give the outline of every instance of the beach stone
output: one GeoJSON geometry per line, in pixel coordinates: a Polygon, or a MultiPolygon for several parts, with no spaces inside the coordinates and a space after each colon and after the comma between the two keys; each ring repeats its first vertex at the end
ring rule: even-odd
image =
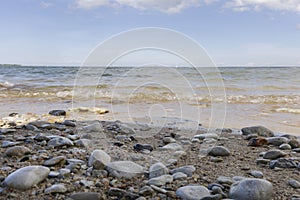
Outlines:
{"type": "Polygon", "coordinates": [[[297,159],[299,163],[299,159],[289,158],[278,158],[280,159],[270,161],[270,165],[269,165],[271,169],[278,168],[297,168],[297,159]]]}
{"type": "Polygon", "coordinates": [[[254,177],[255,178],[263,178],[263,173],[262,172],[257,170],[254,170],[250,172],[250,175],[254,177]]]}
{"type": "Polygon", "coordinates": [[[186,165],[188,166],[184,166],[177,168],[176,168],[170,171],[171,174],[174,174],[178,172],[181,172],[185,174],[189,177],[190,177],[194,174],[192,173],[197,169],[192,165],[186,165]]]}
{"type": "Polygon", "coordinates": [[[174,138],[170,137],[164,137],[163,139],[163,143],[166,144],[172,143],[176,143],[176,140],[174,138]]]}
{"type": "Polygon", "coordinates": [[[293,151],[299,153],[300,153],[300,148],[294,148],[293,151]]]}
{"type": "Polygon", "coordinates": [[[44,180],[48,175],[50,171],[50,169],[46,167],[42,166],[28,166],[19,169],[10,174],[4,181],[3,184],[8,187],[21,190],[25,190],[30,188],[44,180]]]}
{"type": "Polygon", "coordinates": [[[257,138],[253,138],[249,140],[248,146],[258,147],[263,146],[268,144],[268,142],[265,138],[259,137],[257,138]]]}
{"type": "Polygon", "coordinates": [[[164,150],[169,151],[167,150],[175,151],[179,151],[183,150],[182,146],[176,143],[172,143],[168,144],[160,148],[160,150],[164,150]]]}
{"type": "Polygon", "coordinates": [[[159,162],[157,163],[156,163],[150,166],[149,172],[149,176],[150,180],[152,178],[158,177],[162,175],[168,174],[169,172],[169,170],[163,163],[159,162]]]}
{"type": "Polygon", "coordinates": [[[155,191],[151,188],[153,187],[147,186],[142,187],[139,191],[139,194],[143,196],[151,196],[154,192],[155,191]]]}
{"type": "Polygon", "coordinates": [[[270,161],[269,159],[263,159],[259,158],[261,159],[256,159],[256,164],[259,165],[269,165],[270,161]]]}
{"type": "Polygon", "coordinates": [[[263,179],[258,179],[252,178],[250,179],[245,179],[239,182],[237,182],[231,185],[229,193],[229,198],[236,200],[269,200],[273,198],[273,188],[272,184],[268,181],[263,179]]]}
{"type": "Polygon", "coordinates": [[[140,144],[138,143],[133,146],[134,150],[139,151],[140,151],[146,150],[153,151],[153,149],[154,149],[152,145],[148,144],[140,144]]]}
{"type": "Polygon", "coordinates": [[[173,176],[173,180],[183,180],[187,178],[187,175],[181,172],[178,172],[172,175],[173,176]]]}
{"type": "Polygon", "coordinates": [[[21,142],[15,142],[7,141],[3,141],[2,144],[2,148],[5,148],[15,146],[19,144],[21,144],[21,142]]]}
{"type": "Polygon", "coordinates": [[[46,166],[53,166],[61,163],[65,163],[66,159],[66,157],[64,156],[56,156],[58,157],[54,157],[50,159],[45,161],[43,165],[46,166]]]}
{"type": "Polygon", "coordinates": [[[270,150],[266,152],[265,152],[263,156],[264,159],[271,159],[271,160],[286,156],[287,154],[284,152],[280,150],[270,150]]]}
{"type": "Polygon", "coordinates": [[[261,126],[253,126],[251,127],[246,127],[241,129],[243,135],[256,134],[259,136],[266,137],[273,137],[274,135],[273,131],[272,131],[265,127],[261,126]]]}
{"type": "Polygon", "coordinates": [[[74,142],[75,146],[79,147],[83,147],[87,148],[90,147],[91,143],[92,145],[92,140],[88,139],[80,139],[75,141],[74,142]]]}
{"type": "Polygon", "coordinates": [[[73,141],[78,140],[80,137],[81,136],[77,134],[75,135],[68,135],[67,138],[73,141]]]}
{"type": "Polygon", "coordinates": [[[300,187],[300,182],[294,179],[290,179],[288,182],[288,184],[292,187],[296,189],[299,189],[300,187]]]}
{"type": "Polygon", "coordinates": [[[209,195],[202,198],[200,199],[203,200],[221,200],[222,199],[222,195],[220,194],[215,194],[213,195],[209,195]]]}
{"type": "Polygon", "coordinates": [[[52,110],[48,113],[51,115],[56,116],[66,116],[66,111],[62,110],[52,110]]]}
{"type": "Polygon", "coordinates": [[[103,130],[102,126],[101,124],[97,122],[97,123],[92,124],[82,127],[82,131],[88,133],[98,132],[102,132],[103,130]]]}
{"type": "Polygon", "coordinates": [[[249,140],[255,138],[259,137],[258,136],[257,134],[250,134],[245,136],[245,140],[249,140]]]}
{"type": "Polygon", "coordinates": [[[75,127],[76,126],[76,122],[73,120],[66,120],[61,124],[66,126],[75,127]]]}
{"type": "Polygon", "coordinates": [[[208,155],[213,156],[228,156],[230,155],[230,151],[225,147],[221,146],[214,146],[216,147],[209,148],[208,151],[208,155]]]}
{"type": "Polygon", "coordinates": [[[5,151],[5,155],[11,157],[15,156],[18,157],[24,156],[25,154],[29,154],[31,152],[29,148],[22,146],[12,146],[14,147],[10,147],[5,151]]]}
{"type": "Polygon", "coordinates": [[[103,199],[100,197],[103,196],[99,193],[93,192],[77,192],[79,193],[75,193],[70,196],[71,199],[74,200],[99,200],[103,199]]]}
{"type": "Polygon", "coordinates": [[[234,183],[233,179],[230,177],[223,176],[219,176],[217,179],[217,181],[221,184],[226,184],[230,185],[234,183]]]}
{"type": "Polygon", "coordinates": [[[213,139],[217,140],[219,137],[219,135],[215,133],[206,133],[202,134],[199,134],[194,136],[194,138],[201,139],[199,140],[209,139],[207,138],[212,139],[213,139]]]}
{"type": "Polygon", "coordinates": [[[57,171],[50,171],[50,173],[48,175],[49,178],[55,178],[59,176],[61,174],[57,171]]]}
{"type": "Polygon", "coordinates": [[[176,194],[177,196],[184,200],[197,200],[202,199],[202,198],[210,195],[210,193],[208,189],[206,187],[202,186],[198,185],[200,186],[187,186],[181,187],[177,189],[176,194]]]}
{"type": "Polygon", "coordinates": [[[34,122],[30,122],[29,124],[34,126],[38,128],[43,128],[43,127],[51,125],[49,122],[45,121],[32,121],[34,122]]]}
{"type": "Polygon", "coordinates": [[[282,137],[269,137],[265,139],[267,140],[269,144],[276,146],[280,146],[281,144],[288,143],[290,140],[288,138],[282,137]]]}
{"type": "Polygon", "coordinates": [[[66,176],[70,174],[71,172],[71,170],[66,168],[61,168],[63,169],[59,169],[59,172],[61,176],[66,176]]]}
{"type": "Polygon", "coordinates": [[[293,140],[290,140],[289,144],[292,148],[292,149],[296,148],[300,148],[300,144],[299,140],[295,139],[291,139],[293,140]]]}
{"type": "Polygon", "coordinates": [[[72,146],[74,145],[72,141],[69,139],[65,137],[54,137],[56,138],[52,138],[48,143],[48,146],[53,146],[55,148],[65,146],[72,146]]]}
{"type": "Polygon", "coordinates": [[[54,184],[56,185],[52,185],[52,186],[45,189],[45,193],[47,194],[60,193],[66,193],[67,191],[67,189],[64,184],[54,184]]]}
{"type": "Polygon", "coordinates": [[[43,133],[39,133],[35,135],[34,139],[40,142],[43,141],[48,141],[51,139],[49,138],[44,134],[43,133]]]}
{"type": "Polygon", "coordinates": [[[104,169],[107,163],[111,162],[111,158],[105,151],[101,150],[94,150],[91,154],[88,161],[88,166],[93,166],[94,169],[104,169]]]}
{"type": "Polygon", "coordinates": [[[282,144],[279,146],[279,149],[284,150],[291,150],[291,146],[288,144],[284,144],[286,143],[282,144]]]}
{"type": "Polygon", "coordinates": [[[129,161],[114,161],[116,162],[111,162],[106,165],[106,169],[109,173],[111,175],[118,178],[125,178],[129,179],[142,174],[144,173],[144,171],[143,167],[133,162],[129,161]]]}
{"type": "Polygon", "coordinates": [[[147,184],[150,185],[162,186],[166,184],[167,183],[171,183],[173,180],[173,176],[169,175],[163,175],[158,177],[152,178],[150,179],[147,184]]]}

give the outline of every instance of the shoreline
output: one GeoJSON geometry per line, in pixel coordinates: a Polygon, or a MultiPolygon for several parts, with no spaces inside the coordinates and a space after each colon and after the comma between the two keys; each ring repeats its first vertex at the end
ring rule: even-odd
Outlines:
{"type": "MultiPolygon", "coordinates": [[[[194,195],[200,195],[199,191],[208,198],[222,199],[234,197],[232,189],[235,185],[250,178],[261,181],[265,180],[273,186],[272,191],[267,190],[261,193],[274,197],[271,199],[285,199],[300,198],[298,185],[300,180],[300,139],[290,135],[282,137],[274,137],[268,129],[254,129],[246,134],[232,134],[232,129],[224,129],[218,133],[208,132],[205,127],[199,126],[196,132],[190,130],[177,128],[173,126],[155,127],[143,124],[130,124],[117,121],[79,121],[65,120],[63,116],[54,116],[48,121],[34,121],[28,124],[19,126],[11,122],[5,128],[0,128],[0,134],[2,143],[0,164],[1,168],[1,199],[69,199],[74,199],[83,194],[95,199],[179,199],[186,195],[184,188],[196,184],[198,188],[194,195]],[[26,166],[43,166],[49,170],[47,175],[21,193],[15,187],[25,187],[23,182],[19,184],[17,176],[8,184],[8,176],[13,177],[13,172],[26,166]],[[158,165],[158,161],[163,164],[162,175],[153,179],[153,166],[158,165]],[[249,146],[249,142],[258,138],[263,138],[265,143],[258,143],[254,146],[249,146]],[[214,146],[220,148],[213,153],[214,146]],[[121,167],[127,165],[131,166],[125,169],[121,167]],[[117,163],[122,160],[129,163],[117,163]],[[266,157],[269,153],[272,157],[266,157]],[[98,151],[97,156],[94,150],[98,151]],[[55,119],[60,121],[55,123],[55,119]],[[91,161],[92,157],[95,161],[91,161]]],[[[257,192],[253,186],[253,195],[257,192]]]]}

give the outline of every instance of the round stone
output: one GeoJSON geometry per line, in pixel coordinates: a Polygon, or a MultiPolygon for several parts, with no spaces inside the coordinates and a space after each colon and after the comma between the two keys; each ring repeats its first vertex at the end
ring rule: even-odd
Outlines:
{"type": "Polygon", "coordinates": [[[150,167],[149,172],[149,177],[150,179],[156,177],[167,174],[169,173],[169,169],[163,164],[160,162],[154,164],[150,167]]]}
{"type": "Polygon", "coordinates": [[[109,163],[106,165],[106,169],[109,173],[111,175],[118,178],[125,178],[129,179],[142,174],[144,173],[144,171],[143,167],[133,162],[129,161],[116,161],[114,162],[109,163]]]}
{"type": "Polygon", "coordinates": [[[26,147],[22,146],[13,146],[15,147],[11,147],[6,150],[5,153],[6,156],[13,157],[13,156],[20,157],[26,154],[29,154],[30,153],[30,149],[26,147]]]}
{"type": "Polygon", "coordinates": [[[208,189],[206,187],[202,186],[185,186],[178,189],[177,188],[176,195],[182,199],[187,200],[198,200],[210,195],[210,193],[208,189]]]}
{"type": "Polygon", "coordinates": [[[226,148],[222,146],[216,146],[214,147],[213,147],[209,149],[208,150],[208,155],[213,156],[228,156],[230,155],[230,151],[226,148]]]}
{"type": "Polygon", "coordinates": [[[93,166],[94,169],[104,169],[106,165],[107,164],[111,161],[111,157],[105,152],[102,150],[94,150],[90,156],[89,158],[88,165],[89,166],[93,166]]]}

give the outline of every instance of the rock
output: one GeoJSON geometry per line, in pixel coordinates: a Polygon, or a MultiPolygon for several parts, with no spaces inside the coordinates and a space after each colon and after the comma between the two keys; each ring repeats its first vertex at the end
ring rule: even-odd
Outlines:
{"type": "Polygon", "coordinates": [[[108,192],[108,195],[111,196],[115,196],[119,199],[121,199],[125,196],[126,192],[127,191],[117,188],[110,188],[108,192]]]}
{"type": "Polygon", "coordinates": [[[299,153],[300,153],[300,148],[294,148],[293,151],[299,153]]]}
{"type": "Polygon", "coordinates": [[[71,172],[71,170],[66,168],[61,168],[63,169],[59,169],[59,172],[61,176],[66,176],[70,174],[71,172]]]}
{"type": "Polygon", "coordinates": [[[176,194],[179,197],[184,200],[197,200],[202,199],[202,198],[210,195],[210,193],[208,189],[206,187],[202,186],[185,186],[177,189],[176,194]]]}
{"type": "Polygon", "coordinates": [[[274,135],[274,133],[272,131],[265,127],[261,126],[253,126],[251,127],[246,127],[241,129],[243,135],[256,134],[259,136],[266,137],[273,137],[274,135]]]}
{"type": "Polygon", "coordinates": [[[164,137],[163,139],[163,143],[166,144],[172,143],[176,143],[176,140],[174,138],[170,137],[164,137]]]}
{"type": "Polygon", "coordinates": [[[145,196],[151,196],[154,192],[154,190],[149,186],[145,186],[141,188],[139,192],[140,195],[145,196]]]}
{"type": "Polygon", "coordinates": [[[173,180],[185,180],[187,177],[187,175],[181,172],[178,172],[172,175],[173,176],[173,180]]]}
{"type": "Polygon", "coordinates": [[[270,137],[265,139],[267,140],[269,144],[276,146],[280,146],[281,144],[288,143],[290,140],[288,138],[282,137],[270,137]]]}
{"type": "Polygon", "coordinates": [[[230,151],[226,148],[222,146],[214,146],[216,147],[212,147],[208,149],[208,155],[213,156],[228,156],[230,155],[230,151]]]}
{"type": "Polygon", "coordinates": [[[290,140],[289,144],[292,148],[292,149],[296,148],[300,148],[300,144],[299,140],[295,139],[291,139],[293,140],[290,140]]]}
{"type": "Polygon", "coordinates": [[[197,169],[192,165],[186,165],[188,166],[184,166],[177,168],[176,168],[170,171],[172,175],[173,174],[174,174],[178,172],[181,172],[185,174],[190,177],[194,174],[192,173],[197,169]]]}
{"type": "Polygon", "coordinates": [[[153,146],[149,144],[140,144],[138,143],[133,146],[133,147],[135,151],[141,151],[146,150],[153,151],[153,146]]]}
{"type": "Polygon", "coordinates": [[[39,134],[35,135],[34,139],[40,142],[43,141],[48,141],[51,139],[49,138],[42,133],[37,133],[39,134]]]}
{"type": "Polygon", "coordinates": [[[94,170],[96,169],[92,170],[92,176],[95,177],[100,178],[104,178],[108,176],[108,172],[105,170],[94,170]]]}
{"type": "Polygon", "coordinates": [[[278,158],[280,159],[270,161],[270,164],[269,165],[271,169],[278,168],[297,168],[297,163],[296,161],[300,162],[299,161],[299,159],[291,158],[278,158]]]}
{"type": "Polygon", "coordinates": [[[48,143],[48,146],[53,146],[55,148],[65,146],[72,146],[74,145],[72,141],[69,139],[65,137],[54,137],[56,138],[52,138],[48,143]]]}
{"type": "Polygon", "coordinates": [[[103,129],[102,125],[98,122],[93,124],[92,124],[82,127],[82,132],[90,133],[97,132],[102,132],[103,130],[103,129]]]}
{"type": "Polygon", "coordinates": [[[2,148],[4,148],[11,147],[17,145],[22,143],[20,142],[15,142],[7,141],[3,141],[2,144],[2,148]]]}
{"type": "Polygon", "coordinates": [[[215,194],[213,195],[209,195],[202,198],[200,199],[203,200],[221,200],[222,199],[222,195],[220,194],[215,194]]]}
{"type": "Polygon", "coordinates": [[[57,116],[66,116],[66,111],[62,110],[53,110],[49,112],[50,115],[57,116]]]}
{"type": "Polygon", "coordinates": [[[66,126],[75,127],[76,126],[76,122],[73,120],[66,120],[61,124],[66,126]]]}
{"type": "Polygon", "coordinates": [[[67,192],[67,189],[64,184],[54,184],[56,185],[52,185],[51,187],[45,189],[45,193],[48,194],[59,193],[63,193],[67,192]]]}
{"type": "Polygon", "coordinates": [[[94,150],[90,156],[89,158],[88,165],[89,166],[93,166],[94,169],[104,169],[106,165],[110,162],[111,162],[111,158],[107,153],[102,150],[94,150]]]}
{"type": "Polygon", "coordinates": [[[58,156],[56,157],[55,157],[45,161],[43,165],[46,166],[53,166],[59,164],[64,164],[66,160],[66,157],[64,156],[58,156]]]}
{"type": "Polygon", "coordinates": [[[59,176],[61,174],[59,172],[55,171],[50,171],[49,175],[47,176],[50,178],[55,178],[59,176]]]}
{"type": "Polygon", "coordinates": [[[48,122],[44,121],[32,121],[34,122],[30,122],[29,125],[32,125],[38,128],[44,128],[46,126],[52,125],[48,122]]]}
{"type": "Polygon", "coordinates": [[[11,157],[15,156],[18,157],[24,156],[25,154],[29,154],[31,152],[29,148],[22,146],[16,146],[8,148],[5,152],[5,155],[11,157]]]}
{"type": "Polygon", "coordinates": [[[215,139],[217,140],[219,137],[219,135],[215,133],[208,133],[204,134],[199,134],[194,136],[194,138],[196,138],[202,140],[210,138],[215,139]]]}
{"type": "Polygon", "coordinates": [[[166,194],[167,192],[167,190],[166,190],[154,185],[151,185],[151,188],[154,190],[159,193],[166,194]]]}
{"type": "Polygon", "coordinates": [[[74,200],[102,200],[101,196],[103,196],[99,193],[93,192],[78,192],[80,193],[75,193],[70,196],[71,199],[74,200]]]}
{"type": "Polygon", "coordinates": [[[153,178],[163,175],[167,174],[169,173],[169,169],[163,164],[160,162],[154,164],[150,167],[149,172],[149,177],[150,179],[153,178]]]}
{"type": "Polygon", "coordinates": [[[118,178],[125,178],[129,179],[142,174],[144,173],[144,171],[143,167],[133,162],[129,161],[114,161],[116,162],[111,162],[106,165],[106,169],[109,173],[111,175],[118,178]]]}
{"type": "Polygon", "coordinates": [[[50,169],[46,167],[42,166],[28,166],[19,169],[10,174],[4,181],[3,184],[8,187],[16,189],[25,190],[30,188],[44,180],[48,175],[50,171],[50,169]]]}
{"type": "Polygon", "coordinates": [[[158,177],[152,178],[150,179],[147,184],[150,185],[162,186],[166,184],[167,183],[171,183],[173,180],[173,176],[169,175],[163,175],[158,177]]]}
{"type": "Polygon", "coordinates": [[[87,148],[90,147],[91,143],[92,145],[92,140],[88,139],[81,139],[77,140],[74,142],[75,146],[79,147],[83,147],[87,148]]]}
{"type": "Polygon", "coordinates": [[[260,171],[254,170],[250,172],[250,175],[254,177],[255,178],[263,178],[263,173],[260,171]]]}
{"type": "Polygon", "coordinates": [[[263,156],[264,159],[271,159],[271,160],[286,156],[287,154],[284,152],[280,150],[270,150],[266,152],[265,152],[263,156]]]}
{"type": "Polygon", "coordinates": [[[85,161],[78,159],[73,159],[75,158],[71,159],[67,159],[67,163],[70,164],[75,164],[79,163],[80,164],[84,164],[85,162],[85,161]]]}
{"type": "Polygon", "coordinates": [[[279,149],[284,150],[291,150],[291,146],[288,144],[281,144],[279,147],[279,149]]]}
{"type": "Polygon", "coordinates": [[[233,182],[232,178],[224,176],[219,176],[217,179],[217,181],[221,184],[225,184],[230,185],[234,183],[234,180],[233,182]]]}
{"type": "Polygon", "coordinates": [[[265,159],[257,159],[256,162],[257,165],[269,165],[270,161],[271,160],[265,159]]]}
{"type": "Polygon", "coordinates": [[[182,146],[176,143],[172,143],[168,144],[160,148],[160,150],[164,150],[169,151],[167,150],[174,151],[178,151],[183,150],[182,146]]]}
{"type": "Polygon", "coordinates": [[[248,146],[252,146],[257,147],[263,146],[268,144],[268,142],[265,138],[259,137],[257,138],[253,138],[249,140],[248,146]]]}
{"type": "Polygon", "coordinates": [[[229,198],[237,200],[269,200],[273,198],[273,188],[272,184],[268,181],[263,179],[257,179],[251,178],[253,179],[245,179],[239,182],[237,182],[231,185],[229,194],[229,198]]]}
{"type": "Polygon", "coordinates": [[[294,179],[290,179],[288,182],[288,184],[292,187],[296,189],[299,189],[300,187],[300,182],[294,179]]]}

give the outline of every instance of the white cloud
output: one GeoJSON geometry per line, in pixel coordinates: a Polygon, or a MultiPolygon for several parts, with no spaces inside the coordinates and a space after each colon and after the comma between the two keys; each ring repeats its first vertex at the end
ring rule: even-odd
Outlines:
{"type": "Polygon", "coordinates": [[[271,9],[272,10],[285,11],[289,11],[296,12],[300,13],[300,0],[234,0],[227,2],[224,7],[232,8],[233,10],[240,11],[255,10],[257,11],[263,8],[271,9]]]}
{"type": "MultiPolygon", "coordinates": [[[[140,10],[154,10],[169,14],[173,14],[178,13],[187,8],[191,7],[195,7],[199,6],[199,0],[76,0],[77,5],[79,8],[83,8],[88,9],[104,6],[109,6],[113,7],[118,6],[127,6],[140,10]]],[[[204,0],[207,1],[213,1],[211,0],[204,0]]]]}
{"type": "Polygon", "coordinates": [[[47,8],[53,5],[52,4],[52,3],[47,2],[43,1],[40,3],[40,6],[43,8],[47,8]]]}

